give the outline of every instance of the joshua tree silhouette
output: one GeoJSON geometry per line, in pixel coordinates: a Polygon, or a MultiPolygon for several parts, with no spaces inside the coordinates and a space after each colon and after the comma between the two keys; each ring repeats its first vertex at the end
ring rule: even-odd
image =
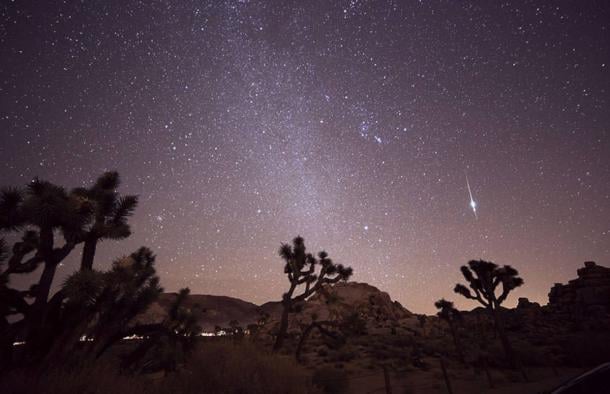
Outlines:
{"type": "Polygon", "coordinates": [[[448,323],[452,336],[456,350],[457,355],[460,361],[464,363],[463,353],[458,338],[456,324],[461,318],[460,312],[454,307],[453,302],[448,301],[444,299],[441,299],[435,302],[435,306],[439,311],[437,314],[439,318],[443,319],[448,323]]]}
{"type": "Polygon", "coordinates": [[[332,284],[342,281],[346,281],[353,273],[352,268],[333,263],[326,252],[322,251],[318,253],[318,259],[306,251],[303,237],[298,236],[293,239],[292,245],[284,244],[280,247],[279,254],[285,263],[284,271],[288,278],[290,286],[287,292],[283,294],[282,303],[283,308],[279,328],[273,350],[277,351],[282,347],[287,331],[289,314],[294,311],[295,306],[301,303],[321,289],[325,285],[332,284]],[[301,293],[297,295],[294,294],[302,289],[301,293]]]}
{"type": "Polygon", "coordinates": [[[120,184],[120,178],[118,172],[107,172],[100,176],[91,188],[76,188],[71,192],[75,195],[90,203],[92,207],[92,217],[90,225],[85,230],[82,236],[84,244],[81,260],[81,269],[92,269],[97,243],[102,240],[107,239],[121,240],[129,237],[131,233],[127,218],[131,216],[137,205],[138,201],[137,196],[129,195],[121,197],[116,190],[120,184]]]}
{"type": "MultiPolygon", "coordinates": [[[[136,286],[136,281],[146,277],[139,285],[150,289],[149,296],[154,297],[158,292],[158,280],[152,267],[154,256],[144,247],[129,258],[136,261],[132,266],[132,277],[120,277],[118,265],[106,274],[92,270],[96,244],[101,239],[121,239],[129,236],[130,232],[127,222],[137,203],[136,196],[119,197],[115,190],[119,184],[119,177],[117,172],[107,172],[89,189],[73,189],[69,194],[64,188],[35,178],[23,189],[7,188],[0,191],[0,235],[23,231],[20,240],[14,243],[9,253],[5,240],[0,240],[0,360],[10,365],[12,358],[12,343],[17,338],[24,338],[28,344],[22,352],[32,361],[50,357],[51,353],[56,354],[60,343],[66,344],[79,337],[78,328],[88,331],[91,320],[86,319],[96,307],[99,314],[100,301],[110,296],[110,283],[116,286],[123,286],[123,295],[127,294],[125,286],[136,286]],[[50,292],[58,265],[70,254],[79,243],[85,243],[82,258],[82,268],[89,273],[73,277],[49,300],[50,292]],[[41,277],[27,290],[19,290],[9,287],[11,274],[31,274],[42,264],[41,277]],[[105,290],[101,293],[84,291],[103,284],[105,290]],[[17,319],[12,315],[23,315],[22,319],[17,319]],[[81,298],[77,297],[80,288],[81,298]],[[112,277],[111,282],[104,279],[112,277]]],[[[118,314],[115,304],[108,318],[118,320],[134,316],[140,308],[136,299],[118,314]]],[[[97,315],[95,320],[100,327],[104,322],[103,315],[97,315]]],[[[141,299],[142,305],[148,305],[141,299]]]]}
{"type": "Polygon", "coordinates": [[[512,267],[507,265],[500,267],[494,263],[482,260],[472,260],[468,262],[468,266],[461,266],[461,272],[469,285],[470,289],[462,284],[456,284],[454,291],[466,298],[478,301],[491,315],[493,319],[508,361],[513,367],[517,366],[514,352],[509,341],[503,325],[499,309],[501,305],[506,299],[511,291],[524,283],[523,279],[518,276],[518,271],[512,267]],[[496,291],[501,284],[502,290],[499,296],[496,295],[496,291]],[[474,291],[474,295],[470,290],[474,291]]]}
{"type": "Polygon", "coordinates": [[[112,345],[124,337],[133,334],[131,322],[137,314],[142,313],[158,296],[162,290],[154,267],[155,257],[149,249],[141,248],[130,255],[116,260],[109,271],[104,272],[93,270],[79,270],[68,277],[60,290],[62,294],[61,307],[53,309],[47,318],[46,329],[30,340],[39,352],[43,351],[48,362],[72,356],[73,351],[82,336],[95,340],[82,345],[80,354],[86,359],[94,359],[100,356],[112,345]]]}
{"type": "Polygon", "coordinates": [[[43,325],[50,291],[57,267],[72,251],[81,240],[82,231],[89,221],[92,210],[91,205],[66,192],[64,188],[35,178],[23,191],[16,189],[5,189],[0,198],[0,231],[11,232],[26,228],[21,240],[15,243],[7,265],[0,275],[0,287],[9,297],[0,302],[4,320],[2,336],[7,341],[12,341],[18,330],[26,337],[35,336],[37,331],[43,325]],[[44,265],[39,281],[26,292],[8,288],[9,276],[13,274],[24,274],[33,272],[40,264],[44,265]],[[16,324],[7,324],[6,315],[23,312],[24,318],[16,324]],[[65,242],[60,246],[56,246],[56,236],[59,231],[65,242]],[[35,301],[30,305],[25,301],[25,297],[33,297],[35,301]]]}
{"type": "Polygon", "coordinates": [[[190,293],[188,287],[180,290],[175,300],[170,307],[168,315],[161,323],[153,324],[136,325],[132,332],[147,337],[144,341],[123,359],[123,367],[127,368],[132,371],[151,372],[161,369],[167,372],[175,371],[177,365],[185,360],[195,347],[196,335],[201,332],[201,328],[197,323],[197,319],[192,310],[184,305],[190,293]]]}

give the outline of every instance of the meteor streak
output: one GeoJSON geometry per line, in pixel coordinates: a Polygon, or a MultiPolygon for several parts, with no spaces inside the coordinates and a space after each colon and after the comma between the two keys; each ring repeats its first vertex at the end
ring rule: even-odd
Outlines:
{"type": "Polygon", "coordinates": [[[470,199],[470,204],[469,204],[472,210],[476,220],[477,219],[478,219],[476,208],[477,206],[476,202],[473,197],[467,174],[466,175],[467,186],[468,190],[470,199]]]}

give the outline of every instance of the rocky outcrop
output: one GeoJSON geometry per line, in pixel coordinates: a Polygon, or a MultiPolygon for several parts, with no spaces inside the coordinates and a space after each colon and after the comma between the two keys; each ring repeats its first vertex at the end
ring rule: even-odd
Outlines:
{"type": "Polygon", "coordinates": [[[566,311],[575,314],[595,313],[600,312],[610,313],[610,268],[597,265],[595,262],[588,261],[583,268],[577,270],[578,278],[570,281],[566,284],[556,283],[551,289],[549,296],[549,306],[553,308],[566,311]]]}
{"type": "Polygon", "coordinates": [[[340,316],[344,316],[350,313],[357,312],[365,319],[378,321],[397,320],[413,315],[396,301],[392,301],[388,293],[381,291],[377,288],[366,283],[350,282],[343,282],[323,289],[308,300],[303,309],[303,314],[315,314],[321,319],[333,319],[333,315],[340,316]]]}
{"type": "MultiPolygon", "coordinates": [[[[315,315],[317,319],[322,320],[332,319],[356,312],[366,319],[372,319],[381,321],[396,320],[412,316],[411,312],[406,309],[397,301],[392,301],[388,293],[382,291],[377,288],[366,283],[352,282],[341,282],[334,285],[324,287],[296,309],[300,311],[294,315],[308,319],[315,315]]],[[[261,309],[272,318],[279,318],[282,311],[281,301],[269,302],[261,305],[261,309]]]]}
{"type": "MultiPolygon", "coordinates": [[[[394,321],[413,315],[396,301],[392,301],[389,294],[365,283],[347,282],[325,287],[305,302],[298,308],[300,312],[291,314],[291,323],[296,327],[302,321],[311,321],[312,317],[321,320],[334,320],[356,313],[368,321],[394,321]]],[[[185,302],[185,306],[193,311],[198,319],[198,324],[207,332],[214,331],[215,327],[228,327],[231,321],[237,321],[242,328],[258,322],[265,317],[271,322],[279,320],[282,309],[281,302],[269,302],[260,306],[235,298],[223,296],[190,294],[185,302]]],[[[164,293],[136,320],[140,323],[157,323],[163,320],[167,315],[172,303],[177,297],[176,293],[164,293]]]]}
{"type": "MultiPolygon", "coordinates": [[[[252,303],[235,298],[223,296],[191,294],[186,300],[184,306],[194,312],[202,329],[207,332],[213,332],[216,326],[223,327],[228,327],[231,321],[237,321],[241,327],[245,327],[250,324],[256,323],[261,317],[262,311],[260,307],[252,303]]],[[[151,305],[145,313],[138,317],[138,321],[142,323],[156,323],[161,321],[166,317],[171,306],[177,295],[176,293],[163,293],[156,302],[151,305]]]]}
{"type": "MultiPolygon", "coordinates": [[[[295,312],[289,315],[289,333],[299,333],[304,325],[310,324],[313,320],[339,322],[344,321],[352,316],[357,315],[369,329],[398,322],[399,320],[414,316],[397,301],[392,301],[388,293],[382,291],[375,287],[365,283],[351,282],[341,282],[330,286],[326,286],[300,305],[295,306],[295,312]]],[[[277,329],[282,309],[281,302],[271,302],[260,306],[270,317],[265,329],[272,334],[277,329]]]]}
{"type": "Polygon", "coordinates": [[[540,308],[540,304],[536,302],[531,302],[528,298],[524,297],[520,297],[518,300],[517,309],[523,309],[540,308]]]}

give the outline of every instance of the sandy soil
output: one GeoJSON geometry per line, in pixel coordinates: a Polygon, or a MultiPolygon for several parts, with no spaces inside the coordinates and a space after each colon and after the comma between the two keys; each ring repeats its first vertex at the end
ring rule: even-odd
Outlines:
{"type": "MultiPolygon", "coordinates": [[[[491,371],[495,388],[490,388],[486,375],[478,375],[472,370],[467,370],[448,372],[453,394],[479,393],[502,394],[514,393],[523,394],[531,394],[543,393],[555,387],[566,380],[582,372],[582,370],[565,368],[557,371],[558,376],[549,368],[536,368],[528,371],[531,382],[527,383],[512,380],[520,380],[519,375],[512,371],[491,371]]],[[[440,394],[449,393],[440,369],[424,372],[418,371],[390,372],[390,380],[393,394],[421,394],[425,393],[440,394]]],[[[385,393],[384,375],[382,371],[372,371],[350,376],[349,393],[360,394],[385,393]]]]}

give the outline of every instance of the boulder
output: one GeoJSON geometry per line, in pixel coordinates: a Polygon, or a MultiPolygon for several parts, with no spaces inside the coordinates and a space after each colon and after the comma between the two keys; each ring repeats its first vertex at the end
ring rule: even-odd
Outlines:
{"type": "Polygon", "coordinates": [[[530,302],[528,298],[524,297],[520,297],[518,300],[517,309],[523,309],[540,308],[540,304],[536,302],[530,302]]]}
{"type": "Polygon", "coordinates": [[[303,313],[311,315],[315,313],[320,319],[333,319],[333,315],[340,316],[344,316],[350,313],[356,312],[364,318],[368,320],[385,321],[396,321],[410,316],[413,314],[396,301],[392,301],[388,293],[382,291],[377,288],[366,283],[352,282],[342,282],[334,285],[325,287],[321,291],[310,298],[306,303],[303,309],[303,313]]]}
{"type": "Polygon", "coordinates": [[[551,289],[549,296],[549,306],[575,314],[583,314],[593,312],[610,312],[610,268],[598,265],[595,262],[589,261],[584,263],[584,267],[577,270],[578,278],[571,280],[566,284],[556,283],[551,289]]]}

